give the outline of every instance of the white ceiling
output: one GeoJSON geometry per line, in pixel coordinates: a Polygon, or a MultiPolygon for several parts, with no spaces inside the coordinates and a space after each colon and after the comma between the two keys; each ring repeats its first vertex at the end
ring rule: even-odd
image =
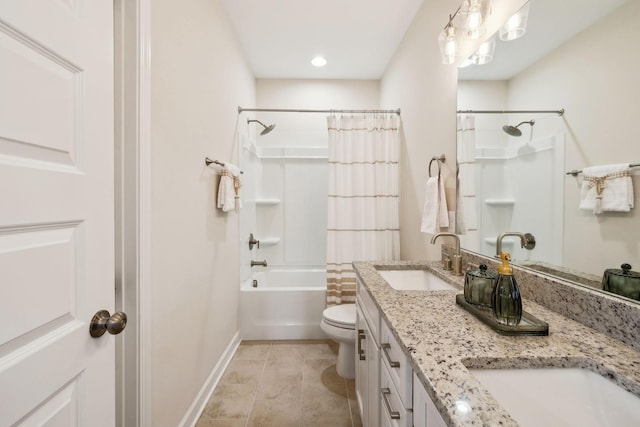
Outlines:
{"type": "MultiPolygon", "coordinates": [[[[222,0],[247,56],[250,65],[257,78],[301,79],[379,79],[424,0],[325,0],[321,1],[285,0],[222,0]],[[327,57],[328,65],[322,68],[313,67],[309,61],[318,54],[327,57]]],[[[494,60],[485,66],[473,66],[459,70],[459,79],[508,79],[623,3],[628,0],[530,0],[529,26],[526,35],[520,39],[509,42],[497,42],[494,60]]],[[[448,19],[443,15],[443,24],[448,19]]]]}
{"type": "Polygon", "coordinates": [[[379,79],[420,7],[423,0],[222,0],[228,12],[255,76],[261,78],[323,79],[328,78],[353,79],[379,79]],[[323,55],[329,63],[323,68],[313,67],[309,62],[315,55],[323,55]]]}

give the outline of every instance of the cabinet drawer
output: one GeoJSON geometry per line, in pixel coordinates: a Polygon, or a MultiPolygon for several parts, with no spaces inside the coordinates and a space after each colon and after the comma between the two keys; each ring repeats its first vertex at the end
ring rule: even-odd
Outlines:
{"type": "Polygon", "coordinates": [[[371,296],[363,284],[361,283],[360,279],[357,279],[357,300],[369,325],[371,334],[377,345],[380,343],[380,318],[379,311],[371,296]]]}
{"type": "Polygon", "coordinates": [[[382,321],[381,324],[380,353],[383,364],[387,367],[390,377],[398,391],[404,407],[410,409],[412,408],[412,377],[413,371],[409,364],[408,359],[397,340],[392,333],[386,322],[382,321]]]}
{"type": "Polygon", "coordinates": [[[401,400],[398,392],[391,378],[388,368],[382,363],[380,373],[380,407],[381,417],[383,421],[382,425],[387,425],[395,427],[412,427],[413,423],[413,416],[412,411],[404,406],[401,400]]]}

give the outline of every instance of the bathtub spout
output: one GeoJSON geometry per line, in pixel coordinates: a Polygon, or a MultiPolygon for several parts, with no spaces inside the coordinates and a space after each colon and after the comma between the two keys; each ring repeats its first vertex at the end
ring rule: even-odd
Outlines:
{"type": "Polygon", "coordinates": [[[266,260],[262,261],[253,261],[252,259],[251,263],[251,267],[258,266],[260,266],[267,267],[267,262],[266,260]]]}

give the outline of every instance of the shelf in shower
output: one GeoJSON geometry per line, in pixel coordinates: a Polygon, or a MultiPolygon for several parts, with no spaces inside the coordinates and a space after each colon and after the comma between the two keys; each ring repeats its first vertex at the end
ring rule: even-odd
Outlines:
{"type": "Polygon", "coordinates": [[[255,203],[256,203],[257,206],[271,206],[280,204],[280,199],[274,198],[265,198],[263,199],[256,199],[255,203]]]}
{"type": "Polygon", "coordinates": [[[486,205],[491,206],[512,206],[516,203],[514,199],[487,199],[484,201],[486,205]]]}
{"type": "Polygon", "coordinates": [[[278,237],[270,237],[272,238],[268,238],[260,239],[260,245],[263,246],[271,246],[275,245],[279,243],[281,239],[278,237]]]}

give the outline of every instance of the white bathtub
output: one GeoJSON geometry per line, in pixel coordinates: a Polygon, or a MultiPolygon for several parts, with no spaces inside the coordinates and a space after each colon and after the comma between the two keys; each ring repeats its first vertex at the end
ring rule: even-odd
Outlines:
{"type": "Polygon", "coordinates": [[[308,268],[304,269],[280,268],[275,267],[253,272],[252,277],[248,280],[241,284],[239,304],[240,332],[242,340],[309,339],[322,339],[327,337],[320,328],[322,313],[326,306],[326,272],[324,268],[308,268]],[[253,280],[257,280],[257,287],[253,287],[253,280]]]}

